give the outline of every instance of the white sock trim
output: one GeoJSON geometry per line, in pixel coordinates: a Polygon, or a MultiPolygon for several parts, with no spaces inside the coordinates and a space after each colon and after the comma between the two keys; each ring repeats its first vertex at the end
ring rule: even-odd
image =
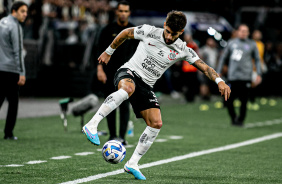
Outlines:
{"type": "Polygon", "coordinates": [[[159,129],[154,128],[152,127],[148,126],[145,128],[147,128],[151,131],[157,133],[161,130],[159,129]]]}
{"type": "Polygon", "coordinates": [[[121,88],[117,91],[121,91],[119,92],[124,94],[122,94],[124,97],[126,101],[129,97],[128,94],[124,89],[121,88]]]}

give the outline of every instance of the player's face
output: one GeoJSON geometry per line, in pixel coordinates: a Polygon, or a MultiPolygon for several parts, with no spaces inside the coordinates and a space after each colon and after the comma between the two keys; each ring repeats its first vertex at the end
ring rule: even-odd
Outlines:
{"type": "Polygon", "coordinates": [[[249,28],[247,26],[243,25],[241,25],[238,30],[237,33],[238,38],[241,39],[247,39],[249,35],[249,28]]]}
{"type": "Polygon", "coordinates": [[[163,34],[165,42],[165,43],[169,45],[171,44],[178,39],[181,34],[182,34],[184,30],[176,32],[173,32],[168,26],[164,25],[164,36],[163,34]]]}
{"type": "Polygon", "coordinates": [[[27,6],[24,5],[22,6],[16,11],[14,11],[15,15],[15,16],[18,20],[20,22],[24,22],[27,16],[27,12],[28,10],[27,6]]]}
{"type": "Polygon", "coordinates": [[[128,19],[130,15],[130,7],[127,5],[121,5],[123,4],[119,5],[117,10],[116,11],[117,18],[119,22],[123,23],[128,22],[128,19]]]}

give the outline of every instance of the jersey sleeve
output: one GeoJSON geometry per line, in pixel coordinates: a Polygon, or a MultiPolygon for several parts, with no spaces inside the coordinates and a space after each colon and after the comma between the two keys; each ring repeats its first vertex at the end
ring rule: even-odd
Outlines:
{"type": "Polygon", "coordinates": [[[185,56],[184,60],[186,61],[190,64],[192,64],[196,61],[200,59],[196,52],[192,49],[188,47],[186,47],[184,51],[185,52],[185,56]]]}
{"type": "Polygon", "coordinates": [[[147,35],[153,30],[154,26],[150,26],[150,25],[145,24],[143,25],[142,25],[135,27],[134,32],[134,38],[139,40],[143,41],[144,37],[145,39],[147,35]]]}

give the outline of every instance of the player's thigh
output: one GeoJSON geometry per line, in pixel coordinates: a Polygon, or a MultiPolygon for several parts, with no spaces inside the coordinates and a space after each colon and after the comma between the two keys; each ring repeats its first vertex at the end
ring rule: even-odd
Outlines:
{"type": "Polygon", "coordinates": [[[151,109],[147,109],[140,112],[141,115],[145,121],[148,126],[159,129],[162,127],[162,123],[161,112],[159,108],[149,108],[151,109]]]}

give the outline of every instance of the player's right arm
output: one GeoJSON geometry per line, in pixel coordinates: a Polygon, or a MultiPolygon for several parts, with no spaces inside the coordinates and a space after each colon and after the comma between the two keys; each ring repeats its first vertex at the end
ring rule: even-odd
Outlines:
{"type": "Polygon", "coordinates": [[[105,84],[107,80],[107,76],[105,72],[104,71],[103,66],[100,64],[98,64],[97,69],[97,79],[103,83],[105,84]]]}
{"type": "Polygon", "coordinates": [[[116,49],[127,39],[134,39],[134,27],[129,28],[125,29],[118,34],[108,48],[102,53],[98,59],[98,60],[100,64],[105,63],[106,65],[109,61],[115,49],[116,49]]]}

